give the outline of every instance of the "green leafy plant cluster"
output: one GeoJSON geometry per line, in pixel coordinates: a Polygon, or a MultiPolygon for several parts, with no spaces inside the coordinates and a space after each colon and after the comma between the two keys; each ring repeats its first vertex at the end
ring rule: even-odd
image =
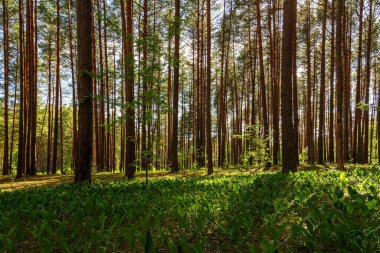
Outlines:
{"type": "Polygon", "coordinates": [[[199,176],[188,178],[154,179],[147,184],[137,181],[130,182],[98,183],[90,185],[80,185],[68,184],[56,187],[44,187],[21,191],[0,193],[0,252],[206,252],[378,252],[380,248],[380,201],[379,197],[380,175],[379,168],[372,169],[358,169],[345,173],[336,171],[326,172],[300,172],[295,174],[267,173],[245,174],[230,176],[199,176]]]}
{"type": "Polygon", "coordinates": [[[259,125],[250,125],[246,127],[247,133],[240,135],[235,135],[234,138],[242,139],[248,146],[247,150],[242,156],[242,161],[244,165],[255,166],[262,166],[268,164],[266,163],[271,163],[270,155],[269,157],[267,150],[267,146],[270,140],[270,136],[263,137],[262,130],[259,125]]]}

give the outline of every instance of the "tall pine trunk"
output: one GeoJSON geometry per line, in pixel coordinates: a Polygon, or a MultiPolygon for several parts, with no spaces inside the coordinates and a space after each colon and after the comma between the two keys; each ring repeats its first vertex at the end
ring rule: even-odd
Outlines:
{"type": "Polygon", "coordinates": [[[2,175],[9,175],[11,168],[9,162],[9,148],[8,119],[8,115],[9,81],[9,53],[8,49],[9,47],[8,24],[8,0],[3,0],[3,37],[4,59],[4,143],[3,164],[3,168],[2,175]]]}
{"type": "Polygon", "coordinates": [[[343,70],[342,47],[342,37],[343,33],[342,31],[343,26],[342,22],[344,13],[343,14],[344,6],[344,0],[338,0],[337,16],[336,49],[336,75],[337,79],[336,84],[336,130],[335,134],[336,138],[336,151],[337,169],[344,170],[344,161],[343,138],[343,124],[342,120],[343,116],[343,70]]]}
{"type": "MultiPolygon", "coordinates": [[[[257,26],[257,31],[258,47],[259,63],[259,67],[260,77],[259,75],[261,93],[262,119],[264,130],[264,138],[266,138],[266,151],[268,156],[270,155],[269,148],[269,130],[268,113],[267,108],[266,87],[265,80],[264,63],[263,46],[261,26],[261,20],[260,1],[256,0],[256,4],[257,26]]],[[[266,163],[266,167],[270,167],[270,163],[266,163]]]]}
{"type": "Polygon", "coordinates": [[[308,5],[307,28],[306,48],[307,68],[307,93],[306,97],[307,103],[306,107],[307,107],[306,111],[307,123],[307,130],[306,130],[308,153],[308,163],[310,164],[314,164],[314,137],[313,130],[314,132],[313,121],[312,99],[312,95],[311,64],[311,35],[310,37],[311,29],[311,22],[310,5],[310,1],[308,1],[308,5]]]}
{"type": "MultiPolygon", "coordinates": [[[[125,93],[126,105],[127,103],[126,112],[126,135],[125,158],[126,176],[130,179],[134,178],[136,169],[135,159],[136,161],[135,146],[135,121],[134,98],[134,67],[133,44],[133,1],[126,1],[126,28],[123,33],[124,42],[125,62],[126,89],[125,93]]],[[[124,2],[125,1],[121,0],[122,10],[122,17],[124,17],[124,2]]]]}
{"type": "Polygon", "coordinates": [[[325,54],[326,46],[326,36],[327,6],[328,2],[327,0],[323,0],[323,15],[322,36],[321,59],[321,76],[320,95],[319,118],[319,124],[318,147],[318,163],[323,165],[324,161],[324,151],[325,129],[325,100],[326,78],[326,52],[325,54]]]}
{"type": "Polygon", "coordinates": [[[353,142],[353,157],[354,163],[362,163],[362,140],[361,136],[362,114],[361,110],[357,107],[361,101],[361,82],[362,60],[362,54],[363,20],[363,13],[364,5],[363,0],[359,0],[359,23],[358,52],[357,75],[356,89],[355,110],[355,118],[353,142]]]}
{"type": "Polygon", "coordinates": [[[77,106],[76,95],[77,89],[76,91],[75,74],[74,63],[73,42],[72,26],[71,13],[71,1],[68,1],[68,15],[69,33],[70,55],[71,80],[72,84],[72,104],[73,110],[72,114],[73,120],[73,133],[72,142],[71,167],[74,172],[77,168],[77,137],[78,139],[77,132],[77,106]]]}
{"type": "Polygon", "coordinates": [[[328,159],[329,163],[334,163],[335,159],[334,158],[334,92],[335,62],[335,0],[332,1],[331,26],[331,30],[330,55],[331,53],[330,60],[330,96],[329,101],[330,99],[329,106],[329,138],[328,155],[328,159]]]}
{"type": "Polygon", "coordinates": [[[82,0],[77,2],[76,6],[77,20],[77,36],[78,54],[77,58],[78,70],[78,99],[79,103],[78,118],[78,157],[82,158],[78,160],[78,167],[75,173],[75,182],[91,182],[92,143],[92,129],[93,119],[92,108],[93,82],[91,73],[93,70],[93,41],[94,39],[92,35],[93,9],[92,0],[82,0]]]}
{"type": "MultiPolygon", "coordinates": [[[[366,48],[366,76],[365,99],[365,104],[368,105],[369,103],[369,94],[371,78],[371,61],[372,63],[371,57],[372,41],[373,11],[373,0],[370,0],[369,13],[368,28],[367,43],[366,48]]],[[[364,112],[364,143],[363,150],[364,148],[363,157],[363,163],[367,164],[369,161],[369,109],[364,112]]]]}
{"type": "Polygon", "coordinates": [[[179,106],[178,108],[179,92],[179,67],[180,61],[179,57],[180,37],[180,0],[175,0],[175,24],[174,28],[175,32],[174,40],[175,38],[174,53],[174,66],[173,71],[174,69],[173,88],[173,106],[172,129],[172,134],[169,149],[169,164],[171,171],[175,172],[179,171],[178,156],[178,117],[179,111],[178,113],[179,106]]]}
{"type": "Polygon", "coordinates": [[[206,107],[207,113],[206,117],[207,117],[206,121],[207,143],[207,155],[208,161],[207,166],[209,175],[213,174],[213,166],[212,143],[211,120],[211,5],[210,1],[212,0],[207,0],[207,84],[206,107]]]}
{"type": "Polygon", "coordinates": [[[281,68],[282,66],[281,81],[281,98],[282,104],[281,108],[282,124],[282,160],[283,172],[296,171],[297,169],[297,163],[295,159],[293,143],[294,143],[294,132],[292,90],[292,63],[293,37],[295,32],[294,27],[294,23],[296,19],[296,15],[294,6],[297,2],[294,0],[284,0],[283,7],[284,12],[283,19],[283,27],[282,50],[282,61],[281,68]]]}
{"type": "Polygon", "coordinates": [[[56,30],[57,35],[56,38],[56,77],[55,96],[54,129],[53,151],[52,171],[52,174],[56,174],[57,170],[58,151],[59,117],[60,94],[60,39],[60,3],[58,0],[56,10],[57,11],[56,30]]]}
{"type": "Polygon", "coordinates": [[[24,15],[23,4],[23,0],[19,0],[18,4],[19,12],[18,14],[19,18],[19,50],[20,60],[19,64],[20,80],[20,102],[19,125],[18,148],[18,152],[17,171],[16,178],[21,178],[24,171],[25,165],[25,145],[24,138],[25,134],[24,123],[25,125],[24,118],[24,102],[25,104],[24,98],[25,94],[24,89],[25,89],[24,74],[24,31],[23,27],[24,25],[24,21],[23,17],[24,15]]]}

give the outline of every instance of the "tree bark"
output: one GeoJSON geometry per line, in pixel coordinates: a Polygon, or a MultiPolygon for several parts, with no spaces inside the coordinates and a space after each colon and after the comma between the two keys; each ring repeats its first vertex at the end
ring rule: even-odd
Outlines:
{"type": "MultiPolygon", "coordinates": [[[[372,63],[371,57],[372,41],[373,11],[373,0],[370,0],[369,13],[368,30],[366,50],[366,76],[365,99],[365,105],[369,105],[369,94],[371,78],[371,61],[372,63]]],[[[368,164],[369,160],[369,107],[364,113],[364,145],[363,150],[364,148],[363,157],[363,163],[368,164]]]]}
{"type": "Polygon", "coordinates": [[[93,122],[92,111],[92,96],[93,92],[92,83],[93,59],[92,55],[93,49],[92,45],[94,39],[92,35],[93,9],[92,0],[82,0],[76,3],[77,20],[78,54],[78,99],[79,103],[78,120],[78,156],[82,159],[78,159],[78,168],[75,174],[75,181],[78,182],[85,182],[83,181],[91,182],[92,141],[92,126],[93,122]]]}
{"type": "Polygon", "coordinates": [[[344,161],[343,138],[343,125],[342,121],[343,115],[343,70],[342,47],[342,24],[344,5],[344,0],[338,0],[337,18],[336,47],[336,74],[337,78],[336,87],[336,134],[335,132],[336,138],[336,151],[337,169],[344,170],[344,161]]]}
{"type": "MultiPolygon", "coordinates": [[[[264,130],[264,138],[266,138],[266,151],[268,155],[269,156],[270,156],[269,147],[269,130],[268,113],[267,108],[266,89],[265,78],[264,65],[263,44],[262,40],[261,21],[260,0],[256,0],[257,30],[258,48],[259,60],[260,80],[260,84],[262,105],[262,118],[264,130]]],[[[266,167],[270,167],[270,163],[266,163],[266,167]]]]}
{"type": "Polygon", "coordinates": [[[335,71],[334,73],[335,67],[335,13],[335,0],[332,0],[331,26],[331,38],[330,55],[331,53],[330,60],[330,88],[329,121],[329,139],[328,156],[328,160],[330,163],[334,163],[335,159],[334,158],[334,83],[335,71]]]}
{"type": "Polygon", "coordinates": [[[8,25],[8,0],[3,0],[3,37],[4,59],[4,143],[3,164],[3,168],[2,175],[9,175],[11,168],[9,162],[9,151],[8,116],[8,110],[9,88],[9,49],[8,51],[9,46],[8,25]]]}
{"type": "Polygon", "coordinates": [[[284,0],[283,7],[284,12],[283,21],[282,55],[281,92],[282,108],[281,106],[282,126],[283,131],[282,136],[282,164],[284,173],[297,170],[297,166],[294,155],[293,139],[294,137],[293,109],[292,92],[292,53],[293,45],[292,41],[294,30],[294,23],[296,19],[296,15],[294,6],[297,2],[294,0],[284,0]]]}
{"type": "Polygon", "coordinates": [[[211,49],[212,51],[211,44],[211,5],[210,1],[212,0],[207,0],[207,91],[206,100],[207,106],[206,104],[207,114],[206,124],[207,140],[207,154],[208,162],[207,166],[209,175],[213,174],[213,163],[212,146],[212,142],[211,119],[211,49]]]}
{"type": "Polygon", "coordinates": [[[51,150],[52,144],[51,140],[52,134],[52,117],[51,104],[53,100],[52,97],[53,97],[52,84],[52,75],[51,71],[52,59],[52,51],[51,38],[51,34],[49,30],[48,39],[48,98],[48,130],[47,151],[47,169],[45,173],[50,174],[51,170],[51,150]]]}
{"type": "Polygon", "coordinates": [[[56,92],[55,101],[54,131],[53,150],[52,173],[52,174],[56,174],[57,170],[58,150],[58,141],[59,121],[60,89],[60,35],[60,3],[58,0],[56,9],[57,13],[56,28],[57,37],[56,38],[56,84],[55,88],[56,92]]]}
{"type": "MultiPolygon", "coordinates": [[[[136,161],[135,146],[135,125],[134,84],[134,67],[133,44],[133,1],[127,1],[126,6],[126,22],[127,26],[123,36],[125,39],[124,47],[126,64],[125,65],[126,86],[126,90],[125,97],[127,106],[126,111],[126,146],[125,150],[126,154],[125,160],[126,172],[126,176],[130,179],[134,178],[136,169],[135,159],[136,161]]],[[[125,1],[121,0],[122,8],[122,13],[124,13],[124,2],[125,1]]]]}
{"type": "MultiPolygon", "coordinates": [[[[292,82],[293,104],[293,125],[294,123],[293,130],[293,146],[294,150],[293,154],[294,158],[293,158],[296,163],[296,165],[299,165],[299,130],[299,126],[298,103],[298,93],[297,70],[297,16],[295,15],[293,23],[293,27],[292,46],[292,82]]],[[[297,13],[297,1],[293,6],[294,11],[292,12],[297,13]]]]}
{"type": "Polygon", "coordinates": [[[18,16],[19,14],[19,47],[20,61],[19,65],[20,77],[20,102],[19,125],[18,148],[18,152],[17,173],[16,178],[21,178],[25,167],[25,148],[24,137],[25,133],[24,128],[24,49],[23,51],[24,32],[23,28],[24,24],[23,16],[24,16],[23,4],[23,0],[19,0],[18,5],[19,11],[18,16]]]}
{"type": "Polygon", "coordinates": [[[170,152],[169,153],[169,166],[172,172],[176,172],[179,171],[178,156],[178,112],[179,106],[178,108],[179,92],[179,67],[180,61],[179,57],[180,37],[180,0],[175,0],[175,14],[174,27],[175,33],[174,37],[175,41],[174,50],[174,65],[173,69],[174,73],[173,84],[173,108],[172,129],[172,133],[171,140],[169,148],[170,152]]]}
{"type": "Polygon", "coordinates": [[[325,53],[326,47],[326,36],[327,6],[328,2],[327,0],[323,0],[323,13],[322,36],[321,59],[321,76],[320,95],[319,118],[319,124],[318,147],[318,163],[323,165],[324,161],[324,151],[325,129],[325,100],[326,78],[326,51],[325,53]]]}
{"type": "Polygon", "coordinates": [[[69,28],[70,60],[71,75],[72,89],[72,104],[73,110],[72,114],[73,120],[73,131],[72,144],[71,167],[74,172],[77,168],[77,135],[77,109],[76,92],[75,76],[74,63],[73,42],[72,26],[71,13],[71,2],[70,0],[66,3],[68,3],[68,20],[69,28]]]}
{"type": "Polygon", "coordinates": [[[363,18],[363,13],[364,5],[363,0],[359,0],[359,22],[358,53],[357,76],[356,90],[355,109],[355,116],[353,148],[353,157],[354,163],[362,163],[362,144],[361,131],[361,127],[362,119],[361,121],[362,114],[361,110],[357,107],[361,101],[361,82],[362,60],[362,50],[363,18]]]}
{"type": "Polygon", "coordinates": [[[311,40],[310,36],[311,30],[311,22],[310,5],[310,1],[308,1],[308,5],[307,28],[307,36],[306,41],[307,47],[306,51],[307,65],[307,93],[306,97],[307,103],[306,118],[307,116],[307,129],[306,133],[307,137],[308,157],[308,163],[310,164],[314,164],[314,137],[313,130],[314,132],[313,123],[312,97],[311,62],[311,40]]]}

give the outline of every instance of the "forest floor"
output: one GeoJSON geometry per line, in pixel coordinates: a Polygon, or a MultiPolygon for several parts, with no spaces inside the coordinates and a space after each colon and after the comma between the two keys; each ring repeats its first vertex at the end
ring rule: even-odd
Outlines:
{"type": "MultiPolygon", "coordinates": [[[[16,179],[14,175],[6,176],[0,176],[0,191],[10,191],[21,190],[29,188],[44,186],[55,186],[72,182],[74,181],[74,176],[71,172],[67,174],[45,175],[39,174],[36,176],[26,176],[19,179],[16,179]]],[[[262,172],[277,172],[282,169],[279,167],[264,168],[230,167],[231,168],[224,169],[216,168],[214,172],[217,175],[231,175],[246,174],[262,172]]],[[[183,170],[178,173],[171,173],[167,171],[161,171],[149,172],[148,177],[151,178],[185,178],[203,175],[207,173],[205,169],[199,169],[197,170],[183,170]]],[[[92,182],[112,182],[125,180],[124,173],[93,173],[92,178],[92,182]]],[[[331,164],[327,164],[323,165],[300,165],[299,170],[302,171],[328,171],[335,170],[335,165],[331,164]]],[[[142,171],[138,171],[136,174],[136,180],[145,180],[146,174],[142,171]]],[[[368,165],[354,165],[350,164],[345,166],[347,169],[360,168],[368,168],[368,165]]]]}
{"type": "Polygon", "coordinates": [[[120,173],[93,173],[93,184],[73,184],[73,175],[41,175],[14,180],[12,176],[0,179],[0,252],[192,252],[248,252],[380,252],[380,171],[378,166],[360,168],[352,165],[345,171],[338,171],[332,166],[301,166],[298,173],[282,174],[279,168],[239,168],[217,169],[214,176],[207,176],[205,170],[186,170],[179,173],[153,172],[149,174],[149,184],[145,183],[145,173],[138,172],[135,180],[129,181],[120,173]]]}

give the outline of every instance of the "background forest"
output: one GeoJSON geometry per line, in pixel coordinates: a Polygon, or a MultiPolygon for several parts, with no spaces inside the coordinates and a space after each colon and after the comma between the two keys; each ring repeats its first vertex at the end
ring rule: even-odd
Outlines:
{"type": "MultiPolygon", "coordinates": [[[[211,139],[213,163],[221,167],[232,165],[261,165],[270,162],[276,166],[281,160],[281,134],[288,128],[281,125],[280,109],[282,18],[282,2],[277,0],[259,1],[211,1],[211,87],[207,82],[207,22],[205,1],[181,1],[180,19],[176,19],[174,1],[134,1],[133,11],[134,91],[135,138],[136,162],[139,169],[167,169],[173,131],[177,131],[179,168],[205,167],[207,140],[211,139]],[[180,35],[178,84],[174,75],[177,62],[174,47],[176,33],[180,35]],[[208,102],[210,105],[210,129],[206,127],[208,102]],[[178,116],[178,130],[173,129],[173,118],[178,116]],[[178,102],[178,108],[174,109],[174,102],[178,102]]],[[[31,174],[36,172],[51,173],[70,171],[74,167],[78,103],[76,76],[77,71],[76,26],[75,2],[66,1],[32,1],[27,4],[4,0],[2,7],[2,28],[1,38],[4,42],[0,56],[1,98],[1,164],[5,175],[16,169],[18,153],[18,135],[20,127],[20,60],[25,64],[23,94],[25,157],[35,156],[35,171],[25,167],[23,173],[31,174]],[[20,47],[20,30],[23,34],[22,51],[20,47]],[[36,114],[35,122],[31,122],[32,114],[36,114]]],[[[336,58],[337,2],[323,1],[298,1],[295,43],[293,62],[293,102],[294,148],[302,163],[335,163],[335,129],[337,113],[336,58]]],[[[350,163],[377,163],[380,150],[377,145],[379,120],[378,109],[380,87],[378,79],[378,2],[374,0],[345,2],[342,24],[343,89],[342,118],[344,161],[350,163]]],[[[125,10],[121,12],[120,1],[94,0],[94,39],[93,132],[93,165],[97,171],[124,171],[126,129],[125,109],[129,106],[126,99],[125,58],[122,39],[125,10]]]]}

